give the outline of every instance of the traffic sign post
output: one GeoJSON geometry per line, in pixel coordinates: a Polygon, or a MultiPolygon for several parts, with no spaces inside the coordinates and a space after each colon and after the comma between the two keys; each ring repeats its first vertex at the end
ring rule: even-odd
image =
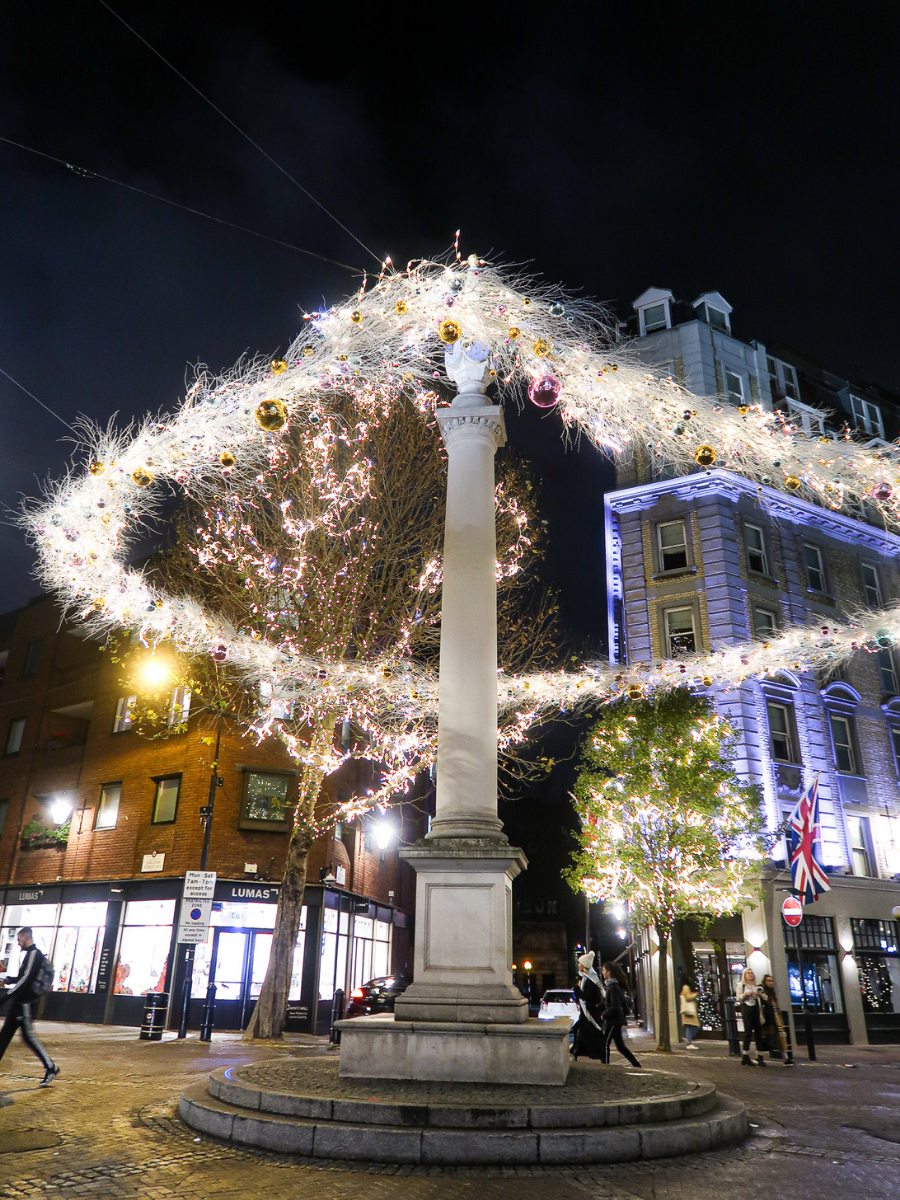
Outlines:
{"type": "Polygon", "coordinates": [[[185,978],[182,999],[182,1011],[179,1038],[186,1037],[188,1012],[191,990],[194,955],[194,947],[207,941],[217,874],[213,871],[186,871],[180,910],[177,943],[186,946],[184,961],[185,978]]]}
{"type": "MultiPolygon", "coordinates": [[[[803,1004],[804,1029],[808,1057],[809,1061],[816,1061],[816,1051],[810,1010],[807,999],[807,990],[800,932],[798,931],[795,935],[795,941],[803,1004]]],[[[803,903],[797,895],[789,895],[784,900],[782,906],[782,918],[788,926],[796,929],[800,926],[803,916],[803,903]]]]}
{"type": "Polygon", "coordinates": [[[791,927],[795,927],[799,926],[802,920],[803,912],[803,906],[799,899],[792,895],[785,898],[782,905],[782,912],[783,918],[786,924],[791,927]]]}

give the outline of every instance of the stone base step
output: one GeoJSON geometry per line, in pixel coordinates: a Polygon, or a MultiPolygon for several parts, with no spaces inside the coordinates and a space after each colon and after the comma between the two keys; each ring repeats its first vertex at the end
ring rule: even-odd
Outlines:
{"type": "Polygon", "coordinates": [[[203,1082],[185,1090],[180,1103],[180,1116],[191,1128],[237,1144],[314,1158],[402,1164],[492,1164],[519,1165],[623,1162],[699,1152],[743,1141],[749,1131],[745,1106],[735,1099],[717,1094],[715,1107],[701,1115],[644,1123],[574,1128],[454,1128],[416,1125],[359,1123],[319,1117],[284,1116],[238,1106],[213,1096],[203,1082]]]}

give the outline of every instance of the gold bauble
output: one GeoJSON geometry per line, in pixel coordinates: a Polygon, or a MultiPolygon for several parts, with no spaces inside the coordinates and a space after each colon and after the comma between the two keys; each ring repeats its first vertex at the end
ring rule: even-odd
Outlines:
{"type": "Polygon", "coordinates": [[[785,479],[784,484],[787,489],[792,491],[798,489],[800,486],[800,479],[794,475],[788,475],[785,479]]]}
{"type": "Polygon", "coordinates": [[[750,412],[749,406],[745,405],[738,405],[738,411],[741,416],[745,416],[750,412]]]}
{"type": "Polygon", "coordinates": [[[522,300],[523,307],[527,307],[531,305],[532,301],[527,297],[522,300]]]}
{"type": "Polygon", "coordinates": [[[98,476],[104,473],[105,469],[105,465],[99,461],[92,461],[89,466],[89,471],[91,475],[98,476]]]}
{"type": "Polygon", "coordinates": [[[236,461],[234,454],[229,451],[222,451],[219,456],[219,461],[223,468],[231,468],[235,465],[236,461]]]}
{"type": "Polygon", "coordinates": [[[458,341],[461,336],[462,332],[460,325],[455,321],[451,319],[445,319],[439,325],[438,330],[438,334],[441,340],[446,344],[453,344],[458,341]]]}
{"type": "Polygon", "coordinates": [[[287,362],[284,360],[273,360],[270,366],[270,368],[273,374],[279,375],[283,373],[287,370],[287,362]]]}
{"type": "Polygon", "coordinates": [[[286,424],[287,412],[285,404],[280,399],[271,399],[260,402],[255,411],[255,418],[259,426],[266,431],[273,432],[279,430],[286,424]]]}
{"type": "Polygon", "coordinates": [[[694,456],[697,463],[702,466],[707,467],[713,465],[716,460],[716,452],[713,447],[706,445],[701,445],[696,450],[694,456]]]}
{"type": "Polygon", "coordinates": [[[353,323],[358,325],[362,323],[363,317],[362,311],[355,310],[350,314],[350,318],[353,323]]]}
{"type": "Polygon", "coordinates": [[[132,472],[132,479],[135,484],[141,488],[149,486],[153,481],[153,474],[144,468],[138,468],[132,472]]]}
{"type": "Polygon", "coordinates": [[[303,350],[303,355],[307,357],[313,356],[315,352],[313,346],[306,346],[303,350]]]}
{"type": "Polygon", "coordinates": [[[533,344],[534,353],[539,357],[546,357],[550,352],[551,346],[546,340],[541,338],[536,340],[533,344]]]}
{"type": "Polygon", "coordinates": [[[711,686],[713,685],[713,681],[712,677],[708,676],[704,676],[702,679],[702,684],[707,687],[711,686]]]}
{"type": "Polygon", "coordinates": [[[518,327],[513,326],[509,329],[508,334],[509,340],[517,340],[520,336],[521,332],[518,327]]]}
{"type": "Polygon", "coordinates": [[[347,361],[347,355],[345,354],[341,354],[337,357],[339,357],[339,361],[347,361]]]}
{"type": "Polygon", "coordinates": [[[641,698],[643,694],[643,691],[640,685],[632,684],[627,688],[626,693],[629,699],[636,700],[641,698]]]}
{"type": "Polygon", "coordinates": [[[403,300],[398,300],[395,306],[395,311],[398,316],[406,314],[408,310],[408,306],[407,302],[403,300]]]}

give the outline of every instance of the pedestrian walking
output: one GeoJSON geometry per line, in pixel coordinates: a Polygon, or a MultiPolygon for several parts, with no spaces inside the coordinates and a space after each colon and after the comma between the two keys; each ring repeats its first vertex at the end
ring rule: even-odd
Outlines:
{"type": "Polygon", "coordinates": [[[698,993],[689,981],[685,981],[680,992],[679,1002],[681,1019],[687,1043],[687,1050],[698,1049],[694,1042],[700,1031],[697,1003],[698,993]]]}
{"type": "Polygon", "coordinates": [[[765,1066],[763,1037],[762,1032],[762,990],[757,984],[755,974],[750,968],[746,967],[736,988],[735,997],[736,1003],[740,1004],[744,1028],[741,1065],[753,1065],[748,1051],[752,1036],[755,1040],[758,1065],[765,1066]]]}
{"type": "Polygon", "coordinates": [[[626,994],[628,990],[627,981],[620,967],[615,962],[607,962],[602,965],[601,972],[606,985],[606,1004],[603,1015],[604,1023],[605,1063],[609,1063],[611,1047],[613,1041],[621,1055],[633,1066],[640,1067],[640,1063],[625,1044],[622,1035],[622,1027],[627,1024],[626,994]]]}
{"type": "Polygon", "coordinates": [[[579,1055],[605,1062],[605,1044],[603,1024],[604,992],[601,982],[594,969],[595,952],[589,951],[578,959],[579,978],[576,987],[576,997],[579,1009],[579,1017],[573,1028],[574,1040],[570,1053],[577,1062],[579,1055]]]}
{"type": "Polygon", "coordinates": [[[772,976],[767,974],[763,979],[761,988],[762,1032],[772,1051],[779,1046],[785,1067],[794,1066],[792,1051],[789,1047],[772,976]]]}
{"type": "Polygon", "coordinates": [[[48,990],[52,982],[52,967],[40,949],[34,944],[32,928],[24,927],[17,933],[17,940],[24,956],[16,979],[6,978],[6,984],[13,983],[0,1003],[9,1004],[6,1019],[0,1032],[0,1058],[1,1060],[16,1030],[20,1028],[23,1041],[40,1060],[44,1068],[44,1076],[39,1086],[46,1087],[59,1075],[60,1069],[49,1056],[34,1033],[32,1022],[32,1003],[48,990]]]}

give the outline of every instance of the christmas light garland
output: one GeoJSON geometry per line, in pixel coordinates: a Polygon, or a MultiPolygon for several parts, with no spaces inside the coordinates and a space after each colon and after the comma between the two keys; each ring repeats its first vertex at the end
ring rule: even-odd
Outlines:
{"type": "MultiPolygon", "coordinates": [[[[232,627],[191,599],[166,594],[125,561],[144,520],[156,514],[173,487],[211,505],[222,490],[251,486],[270,465],[279,433],[290,421],[325,426],[334,396],[347,396],[374,409],[404,394],[423,407],[434,403],[433,387],[444,378],[444,359],[464,354],[485,364],[499,399],[520,399],[524,390],[538,407],[559,410],[567,434],[619,455],[637,446],[681,472],[717,464],[758,482],[838,509],[868,504],[892,527],[900,527],[900,460],[897,447],[876,451],[850,439],[808,438],[782,414],[692,394],[676,381],[648,371],[597,306],[472,257],[463,263],[456,257],[444,262],[416,261],[400,272],[387,262],[380,276],[340,306],[306,316],[302,332],[281,359],[244,361],[222,378],[201,370],[178,411],[118,432],[82,424],[87,469],[70,473],[21,518],[38,551],[40,580],[91,633],[129,627],[150,647],[168,641],[184,652],[226,659],[264,699],[259,735],[278,731],[280,706],[334,702],[335,710],[378,733],[374,747],[392,762],[385,786],[399,785],[433,757],[437,712],[437,677],[401,656],[375,665],[314,660],[232,627]]],[[[597,662],[577,671],[498,677],[501,751],[524,741],[535,724],[553,712],[579,713],[615,697],[685,684],[712,687],[787,669],[799,670],[892,644],[900,635],[900,606],[849,623],[790,628],[774,639],[680,659],[630,665],[625,671],[597,662]]]]}

